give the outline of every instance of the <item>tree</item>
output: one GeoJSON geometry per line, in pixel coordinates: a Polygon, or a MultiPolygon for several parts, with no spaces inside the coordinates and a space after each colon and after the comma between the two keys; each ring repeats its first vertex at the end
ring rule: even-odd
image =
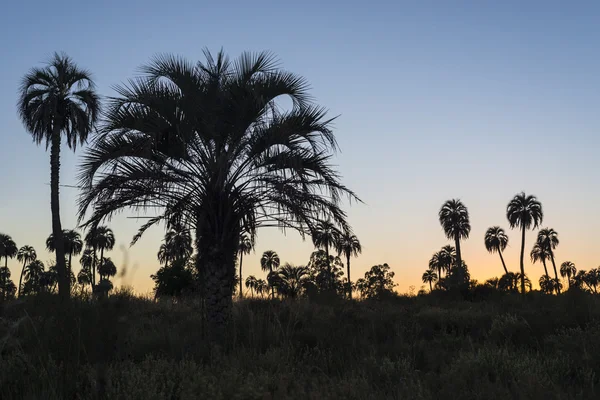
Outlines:
{"type": "MultiPolygon", "coordinates": [[[[77,231],[73,230],[63,230],[64,255],[68,256],[68,261],[67,266],[69,273],[72,273],[72,255],[79,255],[83,249],[83,242],[80,235],[77,231]]],[[[50,234],[46,241],[46,247],[48,251],[52,252],[56,252],[55,244],[54,235],[50,234]]]]}
{"type": "Polygon", "coordinates": [[[255,289],[258,295],[259,294],[262,298],[262,296],[264,293],[268,293],[268,285],[266,281],[262,279],[258,279],[255,286],[255,289]]]}
{"type": "Polygon", "coordinates": [[[174,261],[169,265],[162,266],[157,272],[157,273],[150,276],[155,281],[154,293],[155,291],[155,297],[161,297],[165,296],[178,298],[187,292],[192,292],[194,285],[194,275],[186,260],[179,258],[174,261]]]}
{"type": "Polygon", "coordinates": [[[239,248],[238,250],[240,259],[239,268],[240,273],[239,274],[240,297],[243,297],[243,289],[242,285],[243,277],[242,271],[243,259],[243,255],[251,252],[254,247],[254,241],[252,237],[246,234],[242,234],[240,237],[239,248]]]}
{"type": "Polygon", "coordinates": [[[23,263],[22,269],[19,280],[18,293],[19,298],[22,293],[22,283],[25,270],[26,266],[37,259],[37,255],[35,250],[32,246],[26,245],[19,249],[17,256],[17,260],[23,263]]]}
{"type": "Polygon", "coordinates": [[[541,261],[543,265],[545,273],[545,275],[548,275],[548,272],[546,264],[546,260],[549,259],[549,254],[547,250],[542,246],[538,243],[536,242],[531,251],[530,256],[533,263],[536,263],[537,261],[541,261]]]}
{"type": "MultiPolygon", "coordinates": [[[[262,270],[269,273],[269,276],[273,277],[274,270],[278,269],[280,265],[280,259],[278,255],[275,251],[269,250],[264,252],[262,256],[260,261],[262,270]]],[[[274,287],[271,285],[272,298],[274,298],[274,287]]],[[[272,283],[269,281],[270,285],[272,283]]]]}
{"type": "MultiPolygon", "coordinates": [[[[543,228],[538,232],[537,241],[541,247],[547,251],[550,257],[553,267],[555,275],[555,278],[558,282],[558,275],[554,257],[553,251],[559,243],[558,236],[557,232],[551,228],[543,228]]],[[[558,294],[561,290],[557,287],[558,294]]]]}
{"type": "Polygon", "coordinates": [[[92,248],[94,262],[92,266],[92,286],[96,285],[95,277],[96,275],[96,267],[102,264],[104,259],[104,250],[108,251],[113,249],[115,244],[115,239],[113,231],[106,226],[96,226],[92,225],[85,237],[85,242],[88,247],[92,248]],[[96,259],[96,253],[98,249],[101,252],[100,259],[96,259]]]}
{"type": "Polygon", "coordinates": [[[438,253],[438,258],[441,265],[442,270],[448,275],[452,267],[455,263],[456,257],[456,248],[450,245],[445,245],[438,253]]]}
{"type": "Polygon", "coordinates": [[[116,275],[117,271],[116,267],[113,261],[109,258],[104,258],[98,268],[98,272],[100,276],[101,280],[109,280],[107,279],[116,275]]]}
{"type": "Polygon", "coordinates": [[[181,224],[174,224],[166,233],[158,253],[157,257],[160,263],[166,265],[176,261],[181,261],[186,262],[193,252],[191,235],[188,229],[185,229],[181,224]]]}
{"type": "Polygon", "coordinates": [[[350,259],[352,256],[357,257],[362,251],[362,247],[360,242],[357,237],[351,231],[346,231],[340,234],[336,243],[336,249],[339,256],[343,254],[346,258],[347,276],[348,283],[347,288],[348,292],[348,296],[351,300],[352,296],[352,288],[350,274],[350,259]]]}
{"type": "Polygon", "coordinates": [[[434,270],[430,269],[428,269],[423,273],[422,278],[423,283],[429,283],[430,289],[430,293],[432,290],[432,283],[438,280],[438,276],[434,270]]]}
{"type": "Polygon", "coordinates": [[[458,267],[462,266],[462,261],[460,245],[460,239],[468,239],[471,228],[468,211],[466,207],[459,199],[453,199],[445,202],[442,206],[439,212],[439,221],[443,228],[445,234],[448,239],[453,239],[455,243],[456,255],[455,265],[458,267]]]}
{"type": "Polygon", "coordinates": [[[539,284],[541,291],[547,294],[550,294],[554,292],[556,288],[555,287],[555,280],[551,278],[547,274],[540,277],[539,284]]]}
{"type": "Polygon", "coordinates": [[[302,234],[310,234],[319,219],[329,218],[342,228],[347,228],[346,215],[340,208],[341,195],[359,200],[341,181],[331,162],[337,144],[324,110],[310,103],[307,82],[300,77],[277,68],[276,60],[268,53],[244,54],[233,63],[221,52],[215,57],[205,51],[207,61],[195,63],[168,55],[158,57],[143,68],[143,75],[129,85],[118,88],[118,94],[108,105],[103,133],[86,154],[81,170],[80,220],[89,208],[94,210],[85,224],[94,224],[125,208],[133,209],[152,205],[160,213],[141,227],[133,242],[149,227],[163,220],[177,219],[195,231],[198,272],[202,271],[206,289],[207,318],[212,332],[218,337],[231,316],[236,256],[242,231],[253,235],[258,227],[273,226],[298,230],[302,234]],[[290,97],[294,105],[288,112],[278,106],[280,96],[290,97]]]}
{"type": "Polygon", "coordinates": [[[36,259],[29,263],[26,268],[24,277],[25,279],[23,290],[23,295],[32,294],[37,294],[43,290],[43,276],[45,272],[45,267],[42,261],[36,259]]]}
{"type": "Polygon", "coordinates": [[[492,226],[486,231],[484,240],[485,246],[487,251],[491,253],[496,252],[499,254],[505,273],[509,273],[505,263],[502,253],[507,246],[508,242],[508,237],[505,232],[501,227],[497,226],[492,226]]]}
{"type": "MultiPolygon", "coordinates": [[[[321,249],[325,251],[328,261],[330,254],[330,248],[335,248],[340,239],[341,233],[332,221],[328,220],[327,221],[319,220],[312,233],[312,238],[314,246],[318,249],[321,249]]],[[[333,289],[334,281],[329,282],[331,291],[333,289]]],[[[331,270],[329,270],[330,278],[332,275],[331,270]]],[[[331,266],[327,267],[331,269],[331,266]]]]}
{"type": "MultiPolygon", "coordinates": [[[[343,278],[343,265],[339,257],[331,255],[328,256],[324,250],[316,250],[311,255],[307,267],[309,271],[309,280],[310,286],[320,293],[345,293],[347,289],[348,283],[344,283],[343,278]]],[[[308,289],[309,294],[312,289],[308,289]]]]}
{"type": "Polygon", "coordinates": [[[295,266],[286,262],[278,271],[277,289],[280,294],[291,298],[295,298],[299,296],[303,289],[309,277],[309,269],[305,266],[295,266]]]}
{"type": "Polygon", "coordinates": [[[576,267],[574,263],[570,261],[566,261],[561,264],[560,269],[560,274],[562,278],[566,277],[568,282],[569,288],[571,287],[571,278],[575,276],[577,272],[577,271],[576,267]]]}
{"type": "Polygon", "coordinates": [[[375,298],[385,296],[393,293],[396,285],[393,280],[395,274],[390,269],[389,265],[386,263],[382,265],[376,265],[366,272],[364,278],[359,279],[357,282],[357,288],[361,293],[362,296],[366,298],[375,298]]]}
{"type": "Polygon", "coordinates": [[[543,219],[543,213],[542,206],[535,196],[531,195],[526,195],[523,191],[513,197],[507,206],[507,218],[511,228],[519,227],[522,231],[522,236],[520,258],[521,293],[525,293],[525,277],[524,262],[525,240],[525,231],[532,228],[535,229],[540,225],[543,219]]]}
{"type": "Polygon", "coordinates": [[[88,71],[78,68],[70,58],[63,54],[55,53],[52,59],[43,68],[34,68],[25,75],[21,83],[18,107],[20,118],[36,144],[46,143],[46,149],[50,148],[50,172],[52,227],[57,253],[59,281],[59,293],[64,300],[70,296],[70,280],[66,267],[63,240],[63,232],[60,217],[59,188],[60,151],[63,134],[69,148],[75,151],[78,143],[81,145],[85,143],[98,118],[100,110],[100,101],[95,91],[94,84],[88,71]]]}
{"type": "Polygon", "coordinates": [[[3,256],[5,260],[4,268],[8,268],[7,263],[9,258],[14,258],[18,253],[18,249],[16,244],[10,236],[5,234],[0,234],[0,261],[3,256]]]}
{"type": "Polygon", "coordinates": [[[585,282],[591,290],[595,293],[597,293],[597,287],[600,282],[600,268],[594,268],[596,269],[592,269],[585,274],[585,282]]]}
{"type": "Polygon", "coordinates": [[[527,276],[524,276],[518,273],[509,272],[501,277],[498,283],[498,289],[509,292],[519,293],[519,283],[525,282],[525,286],[521,286],[521,291],[524,288],[531,290],[532,286],[531,282],[527,276]]]}
{"type": "Polygon", "coordinates": [[[256,290],[258,281],[256,277],[252,275],[251,275],[247,277],[245,281],[245,285],[248,290],[249,288],[251,292],[251,296],[254,297],[254,291],[256,290]]]}
{"type": "Polygon", "coordinates": [[[11,273],[7,266],[3,266],[5,267],[0,267],[0,300],[9,300],[13,298],[15,294],[17,289],[14,283],[10,278],[11,277],[11,273]]]}

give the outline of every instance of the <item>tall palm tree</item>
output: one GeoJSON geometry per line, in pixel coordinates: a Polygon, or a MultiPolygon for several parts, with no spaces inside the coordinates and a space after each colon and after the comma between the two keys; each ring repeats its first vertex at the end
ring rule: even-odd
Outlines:
{"type": "Polygon", "coordinates": [[[442,206],[438,214],[440,223],[448,239],[453,239],[455,243],[456,255],[455,264],[458,272],[462,263],[461,251],[460,244],[460,240],[468,238],[471,229],[467,207],[458,199],[453,199],[445,202],[442,206]]]}
{"type": "Polygon", "coordinates": [[[94,210],[85,224],[94,224],[125,208],[134,209],[150,206],[159,213],[141,227],[133,242],[149,227],[163,220],[177,219],[194,231],[198,270],[204,274],[207,317],[211,332],[221,332],[231,315],[233,289],[235,285],[235,261],[241,232],[254,234],[257,228],[269,226],[296,230],[307,235],[321,218],[330,218],[342,229],[347,228],[346,213],[339,207],[343,195],[358,200],[354,193],[343,185],[332,164],[332,158],[337,145],[324,109],[311,104],[306,81],[299,76],[279,69],[276,60],[269,53],[245,54],[232,63],[222,51],[215,57],[206,51],[206,62],[193,62],[167,55],[159,56],[145,66],[135,84],[119,87],[118,94],[108,105],[103,135],[92,145],[81,166],[80,219],[89,208],[94,210]],[[282,95],[291,99],[295,106],[287,112],[277,105],[282,95]]]}
{"type": "Polygon", "coordinates": [[[19,297],[21,296],[22,284],[24,273],[26,266],[37,259],[37,255],[35,250],[32,246],[26,245],[19,249],[17,256],[17,260],[23,263],[22,271],[21,272],[19,281],[18,292],[17,292],[19,297]]]}
{"type": "Polygon", "coordinates": [[[441,279],[442,271],[444,267],[440,259],[440,253],[439,251],[435,253],[434,253],[429,261],[428,265],[429,269],[434,271],[437,270],[437,276],[441,279]]]}
{"type": "Polygon", "coordinates": [[[546,277],[547,275],[548,277],[548,272],[546,264],[546,260],[548,260],[550,256],[549,255],[548,251],[542,246],[538,243],[536,242],[533,247],[530,254],[531,259],[533,263],[536,263],[537,261],[541,261],[543,265],[546,277]]]}
{"type": "Polygon", "coordinates": [[[257,287],[257,283],[258,281],[256,277],[252,275],[251,275],[247,277],[245,283],[246,288],[250,289],[251,291],[251,296],[254,297],[254,291],[257,287]]]}
{"type": "Polygon", "coordinates": [[[8,235],[0,233],[0,261],[3,256],[5,260],[4,268],[6,272],[2,274],[3,279],[0,283],[7,293],[9,283],[8,283],[10,276],[10,272],[7,265],[8,258],[14,258],[18,253],[18,249],[16,244],[12,238],[8,235]]]}
{"type": "Polygon", "coordinates": [[[422,278],[423,283],[429,283],[430,289],[430,293],[432,290],[432,286],[433,282],[437,281],[438,277],[436,273],[433,269],[429,269],[423,273],[422,278]]]}
{"type": "Polygon", "coordinates": [[[487,251],[491,253],[496,252],[499,254],[505,273],[509,273],[505,263],[502,253],[507,246],[508,242],[508,237],[505,232],[501,227],[497,226],[492,226],[486,231],[484,241],[487,251]]]}
{"type": "Polygon", "coordinates": [[[92,249],[94,262],[92,266],[92,286],[96,286],[96,268],[103,263],[104,253],[105,250],[109,251],[113,249],[115,244],[115,239],[113,231],[108,226],[96,226],[92,224],[85,237],[85,242],[86,246],[92,249]],[[95,257],[98,250],[101,252],[100,258],[95,257]]]}
{"type": "Polygon", "coordinates": [[[24,276],[25,280],[23,291],[23,294],[35,293],[39,293],[42,288],[42,284],[43,276],[45,268],[44,263],[37,259],[29,263],[26,267],[24,276]]]}
{"type": "Polygon", "coordinates": [[[65,136],[67,146],[75,152],[78,143],[81,145],[85,143],[98,118],[100,110],[100,101],[95,91],[94,84],[88,71],[78,68],[68,56],[56,53],[43,68],[34,68],[23,77],[18,104],[20,118],[36,144],[46,143],[46,149],[50,146],[50,172],[52,227],[57,253],[59,280],[59,294],[66,299],[70,294],[70,279],[66,268],[63,241],[63,231],[60,218],[59,191],[60,152],[62,136],[65,136]]]}
{"type": "Polygon", "coordinates": [[[574,263],[570,261],[566,261],[561,264],[560,269],[560,274],[562,278],[566,277],[568,281],[569,289],[571,286],[571,278],[575,276],[577,272],[577,271],[576,267],[574,263]]]}
{"type": "Polygon", "coordinates": [[[362,251],[362,247],[360,242],[357,237],[351,231],[346,231],[339,235],[338,239],[335,244],[338,256],[343,254],[346,258],[347,276],[348,283],[347,285],[348,291],[348,295],[351,300],[352,297],[352,282],[350,276],[350,259],[352,256],[357,257],[362,251]]]}
{"type": "MultiPolygon", "coordinates": [[[[314,246],[318,249],[324,250],[327,256],[327,260],[329,260],[330,248],[334,248],[339,241],[341,235],[340,231],[331,220],[319,220],[312,233],[312,238],[314,246]]],[[[331,265],[329,262],[328,267],[328,273],[330,277],[332,276],[331,269],[331,265]]],[[[330,289],[333,289],[334,282],[330,278],[330,289]]]]}
{"type": "Polygon", "coordinates": [[[438,258],[441,265],[443,271],[448,275],[455,262],[457,255],[455,247],[450,245],[444,245],[438,253],[438,258]]]}
{"type": "Polygon", "coordinates": [[[511,228],[519,227],[522,231],[522,239],[520,257],[521,291],[525,294],[525,277],[524,262],[525,240],[525,231],[532,228],[535,229],[540,225],[543,219],[543,213],[542,206],[535,196],[531,195],[526,195],[523,191],[513,197],[507,206],[507,218],[511,228]]]}
{"type": "Polygon", "coordinates": [[[165,265],[180,260],[187,260],[191,255],[193,251],[192,246],[192,239],[189,230],[178,224],[174,224],[167,232],[159,249],[158,255],[157,256],[160,263],[165,265]]]}
{"type": "MultiPolygon", "coordinates": [[[[273,276],[274,270],[278,269],[280,265],[280,259],[278,255],[275,251],[269,250],[264,252],[262,256],[260,261],[261,265],[261,269],[266,272],[268,271],[270,276],[273,276]]],[[[272,298],[274,298],[274,288],[275,287],[271,286],[272,294],[272,298]]]]}
{"type": "MultiPolygon", "coordinates": [[[[63,230],[63,239],[65,254],[68,258],[67,268],[70,274],[72,271],[72,255],[79,255],[83,249],[83,242],[80,235],[77,231],[73,230],[63,230]]],[[[50,234],[46,241],[46,247],[48,251],[52,252],[56,252],[55,244],[54,235],[50,234]]]]}
{"type": "MultiPolygon", "coordinates": [[[[537,239],[537,243],[549,253],[550,259],[552,263],[555,275],[555,278],[558,282],[558,275],[554,257],[553,251],[559,243],[558,236],[557,232],[551,228],[542,228],[538,233],[537,239]]],[[[560,293],[560,289],[556,290],[560,293]]]]}
{"type": "Polygon", "coordinates": [[[309,274],[309,269],[305,266],[295,266],[287,263],[278,270],[278,290],[282,295],[294,298],[300,294],[304,286],[304,284],[309,274]]]}
{"type": "Polygon", "coordinates": [[[254,247],[254,242],[251,236],[249,236],[246,234],[242,234],[240,237],[239,248],[238,250],[240,259],[239,268],[240,297],[243,297],[243,288],[242,284],[243,280],[243,274],[242,270],[243,260],[243,255],[251,252],[254,247]]]}

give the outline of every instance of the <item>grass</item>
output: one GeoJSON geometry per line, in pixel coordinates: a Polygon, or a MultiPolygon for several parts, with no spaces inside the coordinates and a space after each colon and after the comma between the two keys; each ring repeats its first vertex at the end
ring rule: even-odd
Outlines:
{"type": "Polygon", "coordinates": [[[436,399],[591,399],[600,397],[600,299],[589,294],[572,292],[557,297],[531,293],[524,299],[518,295],[493,296],[485,301],[454,300],[443,294],[391,298],[383,301],[322,303],[318,301],[299,300],[294,302],[248,300],[236,302],[230,334],[222,348],[207,343],[200,307],[192,301],[177,304],[153,301],[121,292],[101,304],[79,297],[62,313],[54,296],[32,298],[3,305],[0,314],[0,398],[5,399],[436,399]]]}

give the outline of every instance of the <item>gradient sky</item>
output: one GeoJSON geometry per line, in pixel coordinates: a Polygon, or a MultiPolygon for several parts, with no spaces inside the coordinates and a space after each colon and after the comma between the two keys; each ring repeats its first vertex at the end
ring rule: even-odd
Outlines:
{"type": "MultiPolygon", "coordinates": [[[[49,152],[35,146],[16,115],[17,85],[29,68],[47,60],[54,51],[65,51],[82,67],[91,69],[101,95],[113,95],[112,86],[134,76],[137,68],[157,53],[168,52],[199,60],[203,47],[237,56],[242,51],[271,50],[281,59],[283,67],[308,78],[318,103],[339,117],[334,126],[342,151],[336,160],[345,181],[366,203],[348,207],[350,221],[363,244],[364,253],[353,262],[353,280],[373,265],[387,262],[395,272],[400,292],[422,285],[420,278],[432,253],[447,243],[437,219],[438,209],[445,200],[459,197],[469,208],[472,226],[471,238],[464,242],[463,254],[473,277],[481,280],[502,274],[499,256],[486,253],[482,238],[487,227],[498,224],[508,230],[510,241],[505,257],[510,270],[517,271],[520,245],[518,232],[509,230],[505,215],[506,204],[515,193],[523,190],[539,197],[545,209],[544,225],[558,230],[561,243],[556,251],[557,263],[570,259],[580,270],[600,266],[599,241],[594,229],[600,225],[600,195],[598,159],[600,144],[600,2],[556,1],[398,1],[340,2],[232,1],[206,6],[196,1],[117,1],[89,2],[58,0],[7,3],[0,14],[0,46],[4,55],[0,71],[0,232],[10,234],[19,245],[32,244],[44,262],[53,258],[42,249],[50,228],[49,152]]],[[[140,293],[152,290],[149,275],[157,270],[156,254],[164,229],[153,229],[134,247],[126,248],[141,221],[125,218],[126,213],[110,222],[120,247],[110,254],[119,266],[128,265],[128,273],[121,283],[133,284],[140,293]]],[[[295,234],[271,229],[260,231],[255,254],[245,257],[244,272],[262,277],[257,259],[264,250],[275,249],[284,261],[305,265],[313,247],[295,234]]],[[[77,189],[64,188],[61,197],[63,228],[74,228],[77,189]]],[[[61,183],[76,184],[77,156],[63,152],[61,183]]],[[[543,269],[527,262],[526,270],[535,282],[543,269]]],[[[528,253],[536,233],[529,232],[526,247],[528,253]]],[[[8,260],[18,282],[18,263],[8,260]]]]}

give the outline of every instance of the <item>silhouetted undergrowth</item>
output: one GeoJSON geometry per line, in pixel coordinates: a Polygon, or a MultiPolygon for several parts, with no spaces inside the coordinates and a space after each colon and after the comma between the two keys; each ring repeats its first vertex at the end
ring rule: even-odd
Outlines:
{"type": "Polygon", "coordinates": [[[597,398],[600,370],[600,299],[588,293],[569,292],[557,297],[539,294],[491,296],[485,301],[466,301],[435,293],[427,296],[387,298],[383,300],[359,302],[340,301],[327,303],[302,299],[289,302],[250,299],[235,303],[229,335],[218,348],[207,341],[200,304],[192,300],[177,303],[152,301],[122,292],[98,303],[83,297],[75,300],[65,309],[60,309],[58,297],[38,296],[2,306],[0,317],[0,387],[2,399],[297,399],[369,399],[373,398],[408,399],[534,399],[597,398]]]}

